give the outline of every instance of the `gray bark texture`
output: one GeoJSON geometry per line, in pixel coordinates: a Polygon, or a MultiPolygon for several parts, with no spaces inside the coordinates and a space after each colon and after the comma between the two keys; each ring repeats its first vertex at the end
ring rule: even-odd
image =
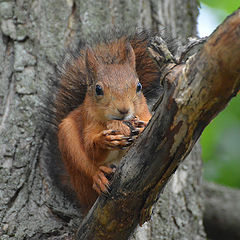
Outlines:
{"type": "MultiPolygon", "coordinates": [[[[187,0],[178,1],[170,0],[111,1],[55,0],[50,1],[46,0],[25,0],[13,1],[0,1],[0,22],[1,26],[0,37],[0,239],[74,239],[74,234],[82,219],[77,205],[71,202],[53,185],[45,170],[44,160],[41,156],[44,134],[38,126],[40,101],[38,97],[44,94],[47,80],[54,72],[54,67],[64,49],[77,43],[80,35],[88,36],[99,30],[116,25],[125,25],[129,24],[159,30],[164,27],[177,39],[180,45],[188,37],[196,34],[197,1],[187,0]]],[[[196,240],[205,239],[202,221],[203,208],[201,186],[201,167],[200,148],[198,144],[177,171],[165,189],[155,207],[151,220],[142,227],[138,227],[131,239],[192,239],[196,240]]]]}
{"type": "Polygon", "coordinates": [[[207,234],[210,239],[217,240],[233,240],[240,239],[240,215],[239,217],[240,209],[240,191],[236,189],[232,189],[222,186],[216,184],[204,182],[204,203],[205,207],[204,214],[204,224],[207,234]]]}

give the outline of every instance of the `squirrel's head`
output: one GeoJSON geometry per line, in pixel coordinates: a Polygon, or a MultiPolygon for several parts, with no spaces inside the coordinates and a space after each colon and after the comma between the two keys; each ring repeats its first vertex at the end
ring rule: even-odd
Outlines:
{"type": "Polygon", "coordinates": [[[99,45],[97,49],[92,49],[88,48],[86,51],[86,55],[85,59],[86,63],[88,89],[85,100],[85,103],[89,105],[88,109],[93,112],[95,117],[100,121],[117,120],[130,120],[134,118],[138,109],[141,105],[142,101],[145,101],[142,91],[142,86],[136,73],[135,56],[134,51],[129,42],[118,40],[118,41],[108,44],[99,45]]]}

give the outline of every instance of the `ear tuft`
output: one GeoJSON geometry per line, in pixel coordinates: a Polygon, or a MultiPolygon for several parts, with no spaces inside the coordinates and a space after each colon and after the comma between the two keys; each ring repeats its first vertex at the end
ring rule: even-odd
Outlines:
{"type": "Polygon", "coordinates": [[[136,68],[136,64],[135,53],[130,43],[128,42],[126,42],[126,59],[129,63],[134,69],[136,68]]]}
{"type": "Polygon", "coordinates": [[[87,47],[86,49],[85,56],[85,60],[87,76],[87,83],[88,85],[92,85],[93,84],[95,80],[97,75],[97,71],[99,67],[99,63],[97,57],[96,57],[94,52],[91,47],[87,47]]]}

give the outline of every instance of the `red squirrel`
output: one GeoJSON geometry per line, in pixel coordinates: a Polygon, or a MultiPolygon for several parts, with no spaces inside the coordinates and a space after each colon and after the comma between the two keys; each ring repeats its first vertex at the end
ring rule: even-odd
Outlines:
{"type": "Polygon", "coordinates": [[[137,135],[142,132],[149,121],[151,117],[147,104],[146,97],[151,96],[151,94],[158,85],[159,71],[157,66],[150,56],[147,50],[148,44],[150,37],[147,32],[141,32],[128,35],[124,34],[110,39],[102,39],[90,45],[82,41],[80,47],[66,57],[59,71],[57,79],[57,90],[54,95],[53,106],[54,110],[52,114],[57,128],[56,133],[58,144],[58,148],[61,154],[61,158],[70,178],[70,182],[85,213],[87,213],[97,198],[99,194],[107,192],[109,187],[109,181],[107,176],[113,173],[115,169],[109,166],[112,164],[116,165],[122,157],[127,147],[129,147],[134,139],[133,134],[137,135]],[[124,123],[130,123],[132,130],[124,123]]]}

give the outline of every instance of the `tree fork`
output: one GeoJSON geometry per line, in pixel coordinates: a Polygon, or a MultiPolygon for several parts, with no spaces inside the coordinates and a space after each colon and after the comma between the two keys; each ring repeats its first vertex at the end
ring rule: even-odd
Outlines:
{"type": "MultiPolygon", "coordinates": [[[[127,239],[138,224],[142,224],[150,218],[151,208],[166,184],[179,165],[190,151],[206,126],[228,103],[237,93],[240,88],[240,9],[225,20],[209,38],[198,53],[191,57],[183,64],[174,64],[170,59],[161,70],[165,72],[163,81],[164,89],[164,94],[156,109],[155,113],[147,127],[122,160],[116,172],[112,182],[110,194],[99,198],[83,221],[77,233],[77,239],[127,239]]],[[[162,59],[162,55],[153,50],[155,59],[162,59]]],[[[159,61],[160,66],[164,65],[159,61]]]]}

